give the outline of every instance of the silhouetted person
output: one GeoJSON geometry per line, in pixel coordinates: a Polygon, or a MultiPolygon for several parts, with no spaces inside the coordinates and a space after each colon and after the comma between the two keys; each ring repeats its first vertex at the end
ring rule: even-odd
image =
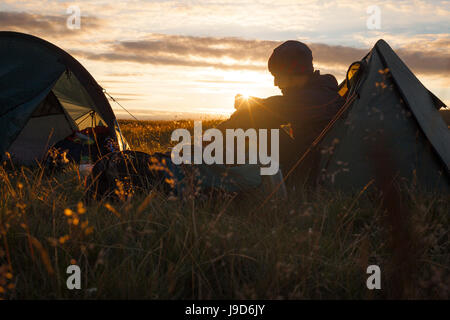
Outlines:
{"type": "MultiPolygon", "coordinates": [[[[289,40],[283,43],[274,50],[268,62],[268,68],[274,77],[274,85],[281,89],[282,95],[273,96],[263,99],[252,97],[248,100],[242,99],[240,95],[236,96],[235,106],[236,110],[229,119],[219,124],[218,128],[224,130],[228,128],[240,128],[244,129],[253,128],[280,128],[280,162],[282,170],[285,174],[302,155],[329,122],[343,104],[345,102],[338,93],[338,83],[333,75],[321,75],[319,70],[314,71],[312,53],[308,46],[298,41],[289,40]]],[[[309,183],[315,180],[318,157],[317,153],[313,153],[302,165],[300,170],[296,172],[295,176],[310,177],[309,183]]]]}

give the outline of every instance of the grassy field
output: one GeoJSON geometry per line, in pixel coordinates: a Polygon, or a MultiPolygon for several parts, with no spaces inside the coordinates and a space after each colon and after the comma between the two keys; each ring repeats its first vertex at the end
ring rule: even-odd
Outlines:
{"type": "MultiPolygon", "coordinates": [[[[16,168],[11,170],[0,169],[0,297],[6,299],[299,299],[420,299],[425,298],[448,299],[450,285],[449,198],[406,189],[395,198],[396,203],[389,205],[370,187],[355,195],[346,195],[320,190],[311,191],[292,185],[288,186],[289,200],[273,199],[259,209],[264,193],[234,194],[219,193],[208,196],[197,196],[193,193],[179,200],[151,190],[122,202],[83,203],[85,186],[76,166],[57,175],[48,175],[41,169],[16,168]],[[68,290],[66,269],[71,263],[80,266],[82,275],[81,290],[68,290]],[[381,290],[367,290],[367,267],[373,263],[381,267],[381,290]]],[[[192,121],[164,122],[121,121],[123,132],[133,149],[150,153],[167,150],[173,128],[192,128],[192,121]]],[[[217,122],[210,121],[204,127],[214,126],[217,122]]]]}

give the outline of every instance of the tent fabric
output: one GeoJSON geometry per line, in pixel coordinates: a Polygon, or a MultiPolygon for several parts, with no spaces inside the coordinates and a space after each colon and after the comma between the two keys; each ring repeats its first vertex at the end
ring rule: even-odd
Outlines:
{"type": "Polygon", "coordinates": [[[47,88],[51,87],[65,70],[65,66],[58,61],[58,57],[54,55],[50,49],[46,47],[34,45],[25,38],[17,37],[8,37],[9,33],[0,32],[0,107],[1,105],[0,115],[1,115],[31,100],[47,88]]]}
{"type": "Polygon", "coordinates": [[[35,109],[25,125],[8,149],[13,161],[24,164],[32,164],[34,159],[42,159],[50,146],[69,135],[75,130],[77,130],[77,126],[72,119],[66,112],[51,90],[44,100],[35,109]]]}
{"type": "MultiPolygon", "coordinates": [[[[101,114],[88,93],[76,77],[70,71],[66,71],[59,78],[52,90],[71,118],[79,125],[84,116],[93,111],[98,114],[101,114]]],[[[100,119],[97,116],[95,126],[100,119]]],[[[84,126],[78,129],[83,129],[86,127],[84,126]]]]}
{"type": "Polygon", "coordinates": [[[60,114],[58,115],[50,115],[30,118],[25,126],[11,145],[8,150],[12,157],[13,161],[24,164],[32,164],[31,159],[42,159],[50,146],[71,134],[73,130],[70,124],[64,114],[60,114]],[[51,126],[47,125],[52,122],[51,126]]]}
{"type": "Polygon", "coordinates": [[[393,78],[401,95],[414,115],[417,122],[433,147],[443,161],[448,171],[450,171],[450,133],[442,117],[436,109],[433,99],[429,92],[394,52],[385,41],[379,41],[375,48],[379,51],[380,57],[384,60],[384,64],[388,67],[393,78]]]}
{"type": "MultiPolygon", "coordinates": [[[[111,135],[118,140],[123,141],[117,121],[110,105],[104,94],[102,89],[84,67],[65,51],[42,39],[30,35],[14,32],[0,31],[0,154],[3,156],[27,125],[34,112],[49,95],[56,97],[58,101],[63,108],[65,117],[60,117],[61,121],[65,118],[72,128],[79,130],[91,125],[99,125],[104,123],[110,129],[111,135]],[[91,115],[91,121],[85,121],[85,115],[91,115]]],[[[48,126],[52,126],[53,122],[47,121],[48,126]]],[[[55,130],[61,125],[55,124],[55,130]]],[[[126,143],[119,143],[125,147],[127,147],[126,143]]],[[[44,112],[43,117],[50,116],[44,112]]]]}
{"type": "Polygon", "coordinates": [[[438,111],[440,112],[440,113],[442,117],[446,123],[449,128],[450,126],[450,109],[443,109],[438,111]]]}
{"type": "Polygon", "coordinates": [[[436,101],[394,52],[385,41],[379,40],[373,49],[361,62],[366,65],[360,76],[359,87],[355,89],[356,99],[326,135],[320,146],[321,155],[320,168],[320,184],[342,190],[360,190],[380,174],[380,166],[390,166],[386,170],[394,170],[397,178],[403,178],[410,182],[414,181],[428,190],[449,190],[449,160],[450,134],[446,124],[440,115],[435,105],[436,101]]]}
{"type": "Polygon", "coordinates": [[[52,85],[43,90],[43,91],[36,96],[30,100],[22,104],[10,109],[8,112],[3,113],[0,117],[0,154],[3,158],[3,154],[8,150],[8,148],[20,133],[25,126],[28,120],[36,108],[43,99],[47,96],[51,89],[52,85]]]}

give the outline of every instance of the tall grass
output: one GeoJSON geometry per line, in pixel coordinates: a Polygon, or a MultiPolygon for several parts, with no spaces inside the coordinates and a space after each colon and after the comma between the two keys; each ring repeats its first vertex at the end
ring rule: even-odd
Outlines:
{"type": "MultiPolygon", "coordinates": [[[[402,248],[411,265],[408,277],[403,277],[404,266],[398,264],[398,250],[392,245],[393,225],[388,218],[391,213],[376,190],[371,188],[354,196],[320,190],[314,191],[290,186],[288,200],[273,199],[255,212],[265,195],[260,191],[239,195],[216,192],[208,195],[198,195],[194,192],[181,199],[172,198],[152,189],[121,202],[84,202],[85,185],[76,165],[56,175],[47,174],[43,168],[10,168],[7,162],[0,170],[0,297],[8,299],[82,299],[107,298],[130,299],[312,299],[434,298],[449,299],[450,246],[448,237],[450,204],[448,197],[408,190],[400,194],[403,208],[408,214],[406,227],[410,238],[402,248]],[[371,264],[379,265],[382,273],[382,290],[368,290],[366,267],[371,264]],[[68,290],[66,269],[71,264],[79,265],[82,272],[82,290],[68,290]]],[[[120,124],[128,141],[135,149],[147,152],[164,151],[170,143],[170,134],[175,127],[192,128],[192,122],[142,122],[125,121],[120,124]]]]}

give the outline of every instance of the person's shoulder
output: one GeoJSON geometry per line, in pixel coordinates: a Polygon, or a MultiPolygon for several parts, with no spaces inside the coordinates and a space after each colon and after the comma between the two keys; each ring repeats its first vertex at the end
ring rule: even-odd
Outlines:
{"type": "Polygon", "coordinates": [[[338,83],[334,75],[330,74],[320,74],[318,78],[320,85],[320,86],[327,87],[334,90],[337,90],[338,86],[338,83]]]}

